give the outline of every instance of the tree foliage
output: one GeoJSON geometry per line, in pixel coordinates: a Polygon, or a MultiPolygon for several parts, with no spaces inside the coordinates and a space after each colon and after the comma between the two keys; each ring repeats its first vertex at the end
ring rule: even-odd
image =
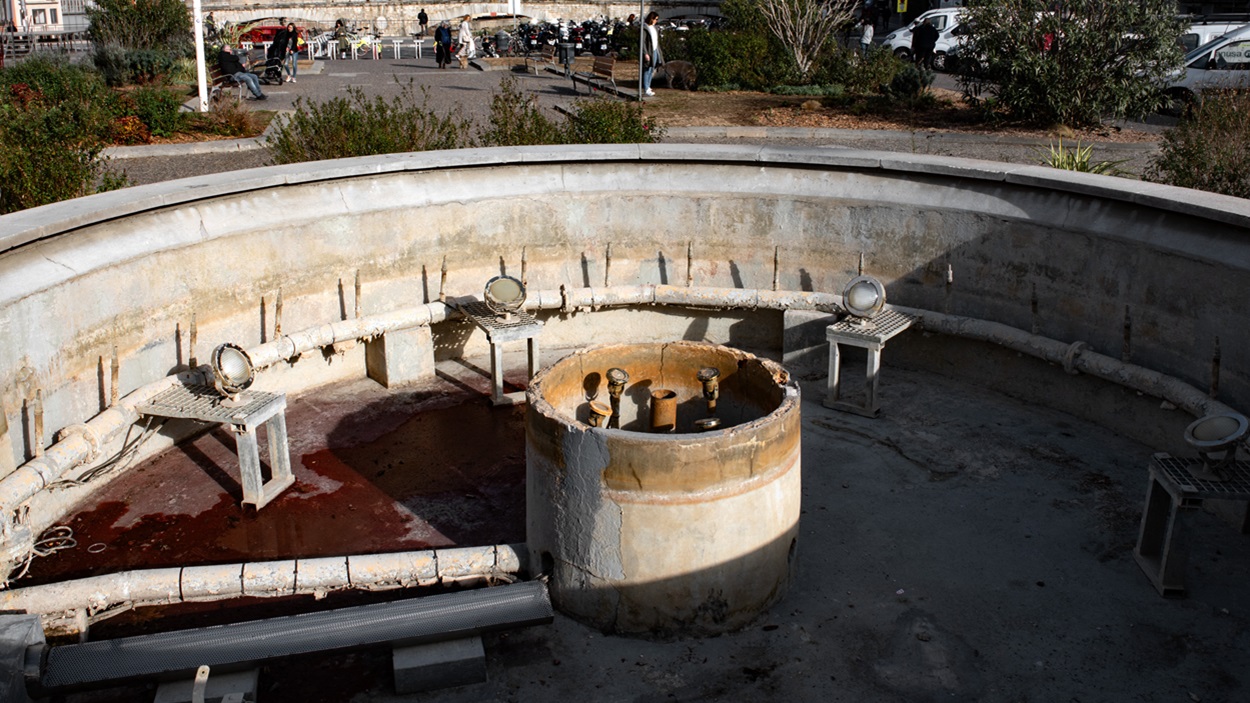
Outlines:
{"type": "Polygon", "coordinates": [[[86,13],[90,24],[88,34],[95,45],[116,45],[128,50],[148,49],[152,50],[187,51],[191,48],[192,28],[190,14],[182,0],[97,0],[87,5],[86,13]]]}
{"type": "Polygon", "coordinates": [[[831,44],[836,31],[853,20],[857,0],[756,0],[756,5],[770,31],[789,51],[801,80],[805,81],[822,55],[831,44]]]}
{"type": "Polygon", "coordinates": [[[1046,123],[1061,123],[1076,126],[1099,124],[1105,119],[1138,116],[1158,109],[1162,103],[1161,86],[1168,74],[1180,66],[1182,53],[1177,40],[1183,29],[1174,0],[1138,0],[1119,2],[1098,0],[966,0],[967,44],[960,49],[961,80],[967,97],[975,101],[990,95],[994,104],[1016,118],[1046,123]]]}

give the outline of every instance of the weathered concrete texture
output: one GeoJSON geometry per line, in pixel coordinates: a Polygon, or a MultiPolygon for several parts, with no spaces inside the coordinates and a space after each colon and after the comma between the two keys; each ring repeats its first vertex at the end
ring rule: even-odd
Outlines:
{"type": "Polygon", "coordinates": [[[676,283],[685,279],[688,244],[697,285],[771,287],[774,247],[780,247],[779,286],[784,289],[836,291],[853,275],[861,252],[868,272],[886,280],[892,302],[998,321],[1113,353],[1120,348],[1125,308],[1131,310],[1135,360],[1201,386],[1207,382],[1216,335],[1222,339],[1221,391],[1238,404],[1250,399],[1247,349],[1237,312],[1250,268],[1246,202],[1116,179],[1075,178],[1027,167],[846,150],[675,145],[617,147],[493,149],[341,160],[320,168],[277,167],[136,188],[5,216],[0,331],[26,343],[0,350],[0,398],[19,459],[31,455],[20,411],[33,386],[43,389],[49,430],[82,421],[100,408],[102,365],[117,344],[122,359],[121,389],[135,388],[186,362],[188,321],[197,315],[201,358],[217,342],[229,340],[249,346],[273,334],[273,297],[282,289],[284,329],[300,329],[349,316],[356,306],[351,281],[359,270],[365,314],[410,306],[415,288],[436,297],[441,261],[448,260],[450,294],[474,292],[505,263],[512,268],[526,248],[531,288],[596,285],[608,278],[605,246],[612,244],[611,282],[676,283]]]}
{"type": "Polygon", "coordinates": [[[715,634],[743,626],[782,596],[790,580],[797,535],[801,475],[799,453],[798,389],[779,366],[727,348],[686,343],[602,346],[574,353],[540,373],[530,385],[527,419],[527,540],[532,562],[551,575],[553,601],[563,612],[607,631],[631,634],[692,635],[715,634]],[[623,417],[625,429],[597,429],[586,424],[585,399],[593,394],[608,402],[602,376],[614,365],[631,374],[620,401],[624,406],[660,387],[675,390],[687,416],[678,415],[678,434],[656,434],[629,429],[648,425],[645,410],[623,417]],[[722,369],[728,424],[725,429],[693,435],[692,417],[708,415],[696,372],[704,366],[722,369]]]}
{"type": "Polygon", "coordinates": [[[433,374],[435,361],[433,337],[429,326],[389,332],[366,343],[366,374],[383,386],[389,388],[422,380],[433,374]]]}

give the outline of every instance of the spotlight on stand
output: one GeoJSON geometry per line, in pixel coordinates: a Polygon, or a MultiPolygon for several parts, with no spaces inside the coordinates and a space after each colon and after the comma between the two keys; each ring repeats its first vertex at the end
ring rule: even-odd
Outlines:
{"type": "Polygon", "coordinates": [[[1228,478],[1226,471],[1235,461],[1238,446],[1250,431],[1250,421],[1238,412],[1206,416],[1190,424],[1185,430],[1184,437],[1187,443],[1197,451],[1202,460],[1201,470],[1208,475],[1201,475],[1191,471],[1196,477],[1211,480],[1224,480],[1228,478]]]}
{"type": "Polygon", "coordinates": [[[883,308],[886,298],[885,288],[879,280],[869,276],[858,276],[850,281],[843,292],[843,306],[856,324],[865,324],[883,308]]]}
{"type": "Polygon", "coordinates": [[[214,387],[223,398],[222,405],[241,405],[239,395],[253,383],[255,376],[254,366],[246,351],[237,345],[230,343],[223,343],[214,349],[211,358],[211,366],[214,378],[214,387]]]}
{"type": "Polygon", "coordinates": [[[526,298],[526,288],[520,280],[510,276],[496,276],[488,281],[483,292],[483,298],[487,306],[499,317],[506,320],[510,318],[513,313],[519,311],[524,305],[526,298]]]}

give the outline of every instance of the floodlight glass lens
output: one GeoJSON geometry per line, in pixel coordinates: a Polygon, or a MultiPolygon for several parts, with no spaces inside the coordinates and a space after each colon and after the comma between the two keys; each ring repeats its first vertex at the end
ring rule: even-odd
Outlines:
{"type": "Polygon", "coordinates": [[[1196,439],[1207,442],[1234,438],[1240,428],[1240,424],[1236,418],[1226,415],[1220,415],[1207,418],[1195,424],[1192,430],[1192,434],[1196,439]]]}
{"type": "Polygon", "coordinates": [[[218,357],[219,371],[222,377],[232,384],[243,384],[249,379],[251,370],[250,365],[244,354],[235,349],[227,347],[222,349],[218,357]]]}
{"type": "Polygon", "coordinates": [[[869,281],[863,281],[851,287],[847,294],[847,306],[853,312],[864,312],[871,311],[876,305],[879,299],[879,295],[875,287],[869,281]]]}
{"type": "Polygon", "coordinates": [[[502,277],[497,279],[490,284],[489,291],[492,298],[497,302],[503,304],[512,304],[523,299],[524,294],[524,290],[519,281],[512,278],[502,277]]]}

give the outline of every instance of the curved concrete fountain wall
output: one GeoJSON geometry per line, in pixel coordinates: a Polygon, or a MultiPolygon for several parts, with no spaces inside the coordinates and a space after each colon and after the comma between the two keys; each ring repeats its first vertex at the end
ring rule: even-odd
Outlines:
{"type": "MultiPolygon", "coordinates": [[[[1022,166],[890,153],[724,146],[645,145],[507,149],[374,157],[222,174],[108,193],[0,218],[0,329],[9,343],[0,348],[0,397],[15,464],[33,454],[30,400],[42,391],[48,444],[56,430],[94,416],[108,401],[109,363],[117,346],[122,394],[188,365],[191,316],[197,319],[199,361],[221,340],[252,346],[273,337],[275,295],[283,293],[282,329],[301,330],[356,315],[403,309],[437,297],[444,260],[448,295],[475,294],[491,275],[519,272],[524,249],[531,289],[649,283],[771,289],[839,291],[863,259],[865,271],[886,280],[891,302],[992,320],[1120,357],[1126,307],[1132,312],[1132,361],[1205,388],[1210,380],[1216,337],[1221,349],[1220,398],[1235,406],[1250,407],[1244,301],[1250,286],[1250,202],[1138,182],[1022,166]],[[354,299],[357,272],[363,296],[354,299]]],[[[544,346],[580,346],[592,330],[597,342],[698,338],[721,343],[738,334],[778,347],[780,322],[757,329],[749,311],[727,318],[674,311],[616,310],[602,315],[564,314],[544,332],[544,346]]],[[[282,365],[261,378],[263,387],[296,391],[365,372],[363,348],[344,345],[282,365]]],[[[434,339],[444,357],[480,348],[481,340],[463,323],[445,323],[434,339]]]]}

